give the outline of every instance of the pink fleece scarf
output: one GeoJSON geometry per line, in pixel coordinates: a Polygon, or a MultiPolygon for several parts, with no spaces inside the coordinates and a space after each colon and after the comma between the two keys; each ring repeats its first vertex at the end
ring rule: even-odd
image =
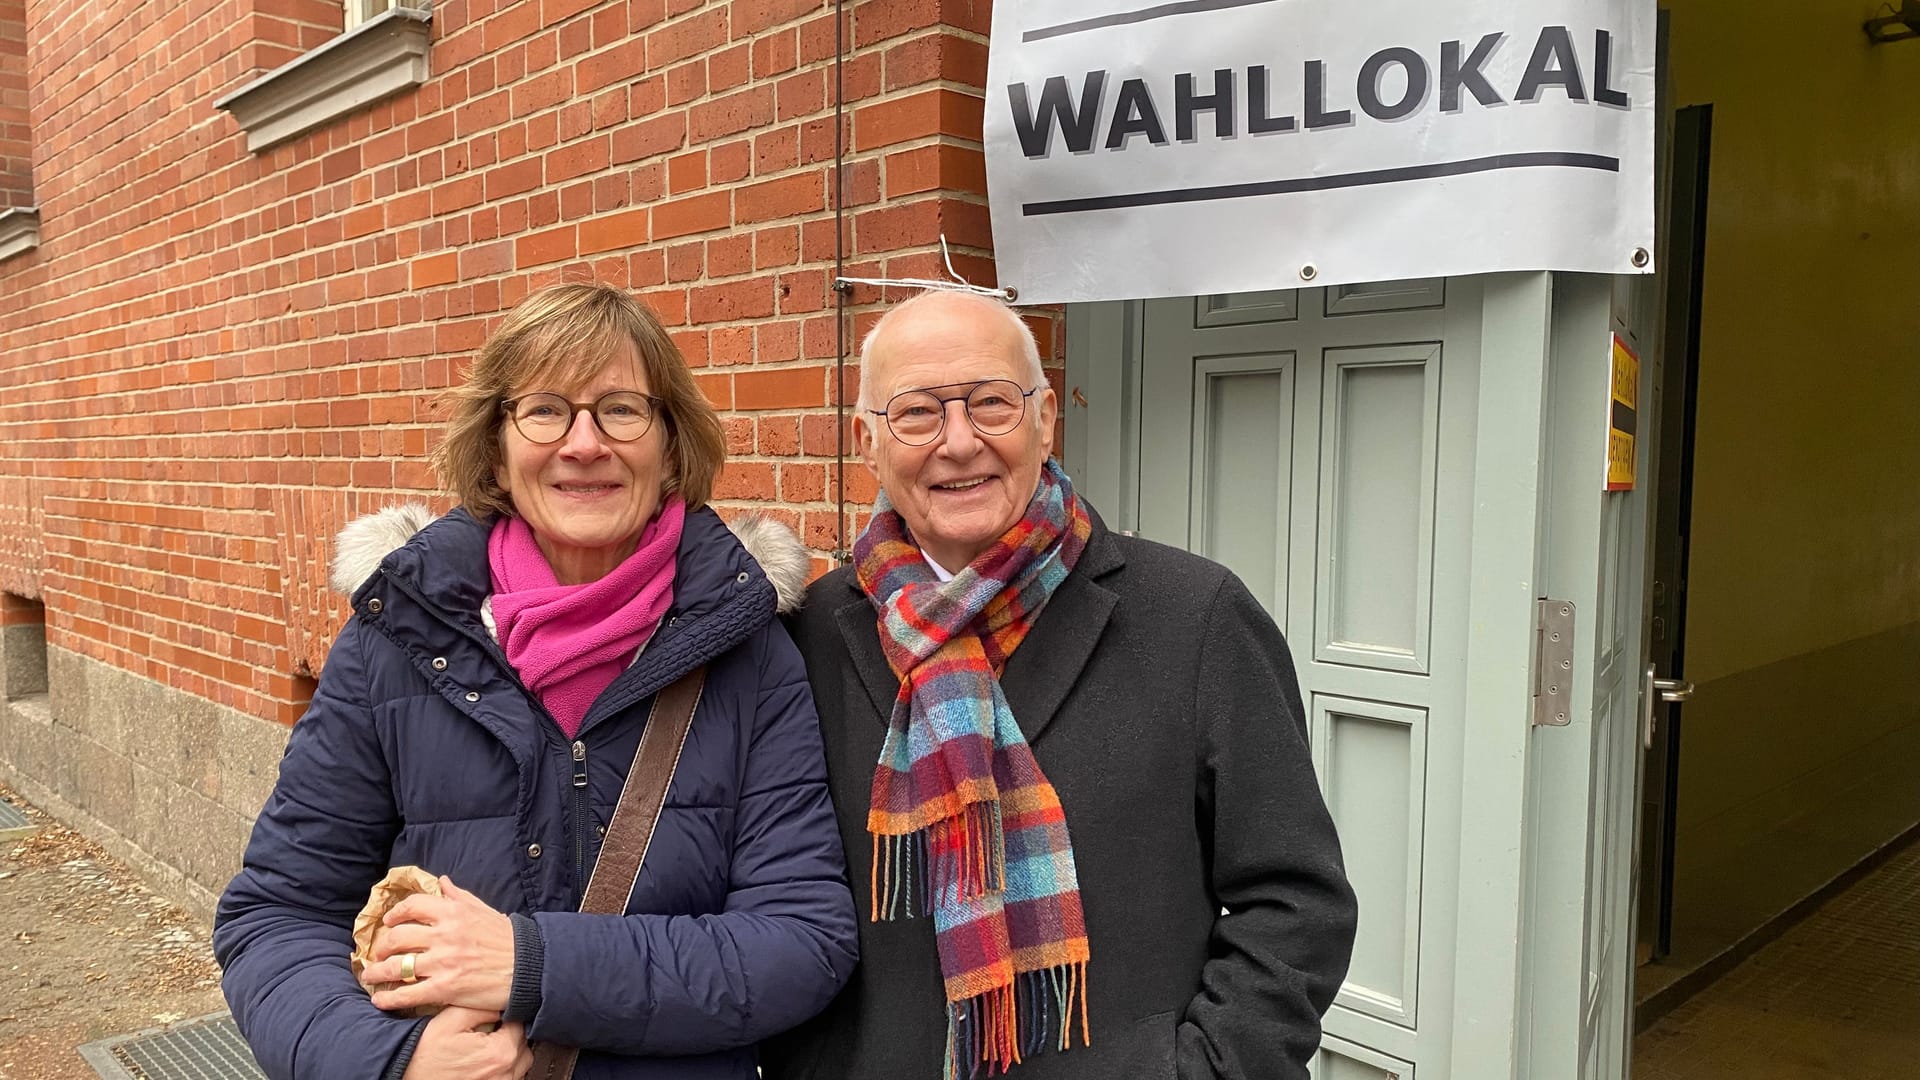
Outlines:
{"type": "Polygon", "coordinates": [[[592,703],[632,661],[672,604],[677,551],[685,519],[685,501],[672,496],[644,530],[635,552],[599,581],[562,586],[538,546],[531,528],[517,516],[502,516],[490,532],[488,550],[494,592],[491,603],[498,638],[511,665],[570,739],[576,736],[592,703]]]}

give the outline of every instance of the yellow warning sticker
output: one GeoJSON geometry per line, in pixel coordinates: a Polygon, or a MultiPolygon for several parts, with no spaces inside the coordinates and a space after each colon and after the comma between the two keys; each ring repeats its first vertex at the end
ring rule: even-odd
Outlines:
{"type": "Polygon", "coordinates": [[[1637,405],[1640,363],[1637,353],[1616,333],[1612,339],[1611,393],[1608,442],[1606,491],[1627,491],[1633,489],[1636,473],[1637,405]]]}

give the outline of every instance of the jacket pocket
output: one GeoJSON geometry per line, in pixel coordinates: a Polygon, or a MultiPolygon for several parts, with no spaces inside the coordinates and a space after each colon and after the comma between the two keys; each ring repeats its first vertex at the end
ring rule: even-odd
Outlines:
{"type": "Polygon", "coordinates": [[[1176,1076],[1175,1050],[1179,1011],[1172,1010],[1148,1016],[1134,1023],[1125,1041],[1126,1051],[1118,1060],[1128,1063],[1128,1076],[1142,1080],[1173,1080],[1176,1076]]]}

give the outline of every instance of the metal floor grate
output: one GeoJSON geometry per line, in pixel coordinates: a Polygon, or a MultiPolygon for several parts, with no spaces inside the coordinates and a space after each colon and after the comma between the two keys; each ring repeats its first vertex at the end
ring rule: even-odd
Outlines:
{"type": "Polygon", "coordinates": [[[18,808],[4,800],[0,800],[0,840],[31,832],[35,827],[30,819],[18,808]]]}
{"type": "Polygon", "coordinates": [[[266,1080],[230,1015],[224,1012],[177,1023],[167,1028],[117,1036],[81,1046],[80,1053],[104,1080],[266,1080]]]}

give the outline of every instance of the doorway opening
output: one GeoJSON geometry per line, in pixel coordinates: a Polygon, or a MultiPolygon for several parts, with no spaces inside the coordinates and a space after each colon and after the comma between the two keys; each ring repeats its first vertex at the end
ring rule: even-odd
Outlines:
{"type": "Polygon", "coordinates": [[[1690,700],[1658,708],[1642,786],[1635,1077],[1647,1080],[1736,1075],[1846,1078],[1904,1074],[1920,1047],[1911,1017],[1920,1010],[1920,923],[1877,898],[1920,875],[1920,681],[1911,677],[1920,642],[1920,453],[1914,401],[1920,401],[1920,308],[1898,294],[1920,278],[1919,131],[1871,103],[1920,87],[1920,49],[1870,46],[1856,19],[1816,6],[1780,10],[1762,20],[1724,0],[1670,2],[1671,141],[1665,356],[1650,645],[1656,674],[1693,684],[1690,700]],[[1788,85],[1765,74],[1782,64],[1799,73],[1788,85]]]}

